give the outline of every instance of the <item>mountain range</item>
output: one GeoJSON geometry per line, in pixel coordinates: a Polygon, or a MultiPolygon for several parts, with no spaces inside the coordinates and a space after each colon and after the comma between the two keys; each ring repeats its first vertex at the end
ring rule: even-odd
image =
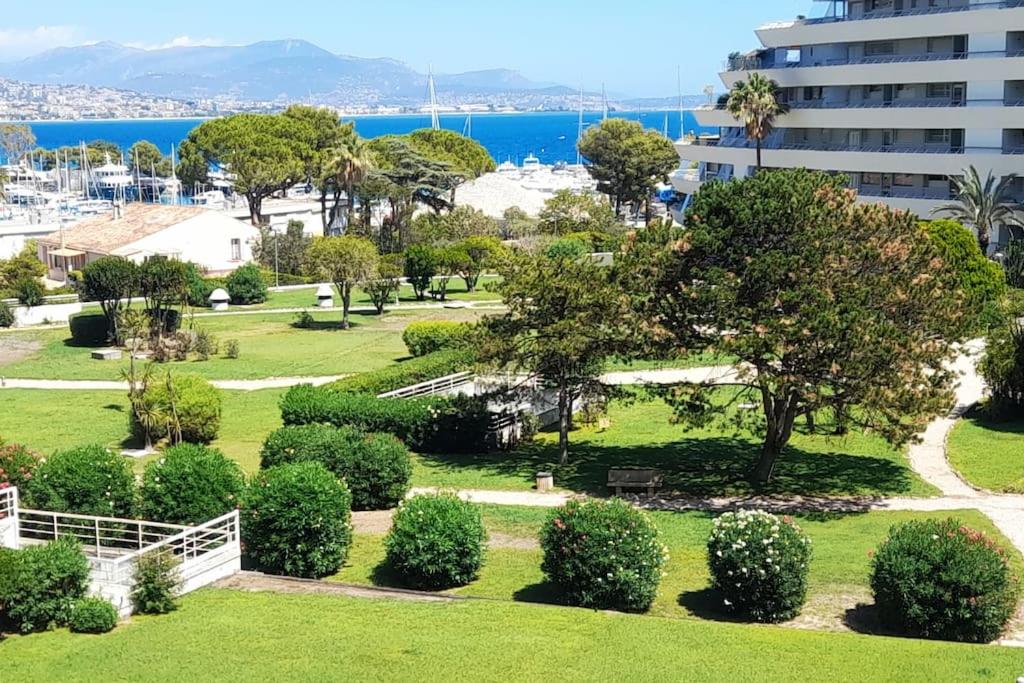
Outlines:
{"type": "MultiPolygon", "coordinates": [[[[20,61],[0,64],[0,77],[41,84],[106,86],[179,99],[207,99],[270,102],[305,101],[334,105],[420,105],[426,100],[427,76],[398,61],[385,58],[363,58],[335,54],[303,40],[277,40],[242,46],[206,47],[175,47],[147,50],[109,42],[52,49],[20,61]]],[[[439,74],[434,77],[442,104],[459,104],[470,100],[495,103],[505,99],[561,100],[574,96],[574,90],[557,84],[533,82],[514,70],[496,69],[455,74],[439,74]]]]}

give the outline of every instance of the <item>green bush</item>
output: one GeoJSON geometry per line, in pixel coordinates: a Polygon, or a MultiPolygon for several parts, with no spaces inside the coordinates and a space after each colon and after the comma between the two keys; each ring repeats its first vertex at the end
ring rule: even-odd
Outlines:
{"type": "Polygon", "coordinates": [[[1005,253],[1005,257],[1003,265],[1007,283],[1012,287],[1018,289],[1024,289],[1024,240],[1018,239],[1011,239],[1008,244],[1005,253]]]}
{"type": "Polygon", "coordinates": [[[31,277],[24,277],[14,283],[14,289],[15,295],[19,302],[26,306],[33,307],[38,306],[44,303],[45,289],[42,284],[37,278],[31,277]]]}
{"type": "Polygon", "coordinates": [[[984,643],[997,639],[1015,612],[1018,595],[1018,581],[1012,575],[1005,552],[982,533],[974,530],[953,519],[939,520],[932,519],[898,524],[891,529],[889,536],[876,553],[872,565],[871,586],[882,623],[914,636],[968,642],[984,643]]]}
{"type": "Polygon", "coordinates": [[[808,567],[811,555],[810,539],[789,519],[777,517],[765,511],[741,511],[717,517],[707,544],[709,569],[713,587],[723,595],[725,605],[729,610],[763,623],[781,623],[798,615],[806,600],[808,567]]]}
{"type": "Polygon", "coordinates": [[[102,314],[91,314],[81,313],[70,317],[69,323],[72,341],[75,346],[88,347],[103,346],[107,344],[109,328],[107,318],[102,314]]]}
{"type": "Polygon", "coordinates": [[[548,258],[556,260],[567,259],[580,259],[588,255],[592,250],[592,246],[587,242],[580,239],[567,237],[553,241],[545,250],[545,254],[548,258]]]}
{"type": "Polygon", "coordinates": [[[14,313],[8,304],[4,301],[0,301],[0,328],[9,328],[13,326],[15,322],[15,318],[14,313]]]}
{"type": "Polygon", "coordinates": [[[461,348],[465,346],[473,328],[471,324],[448,321],[425,321],[412,323],[404,330],[402,339],[411,355],[415,357],[420,357],[444,350],[461,348]]]}
{"type": "Polygon", "coordinates": [[[1000,321],[999,305],[1006,291],[1006,277],[1001,267],[983,254],[977,239],[972,231],[956,221],[941,219],[923,223],[925,230],[944,261],[957,274],[960,286],[966,298],[967,308],[975,316],[982,327],[986,328],[1000,321]]]}
{"type": "Polygon", "coordinates": [[[979,371],[991,391],[988,409],[996,417],[1014,418],[1024,415],[1024,326],[1017,321],[1008,325],[1000,326],[993,329],[987,338],[985,353],[978,366],[979,371]]]}
{"type": "Polygon", "coordinates": [[[437,397],[414,399],[382,399],[370,394],[338,393],[322,387],[316,388],[307,385],[291,388],[281,401],[282,417],[285,425],[330,424],[338,427],[349,426],[365,431],[392,434],[402,440],[414,451],[426,453],[479,452],[488,449],[490,416],[485,399],[477,397],[437,397]]]}
{"type": "Polygon", "coordinates": [[[258,266],[254,264],[246,264],[231,273],[226,280],[226,288],[231,298],[232,303],[238,305],[247,305],[264,303],[267,299],[267,285],[258,266]]]}
{"type": "Polygon", "coordinates": [[[69,626],[71,631],[76,633],[101,634],[109,632],[117,626],[118,614],[116,609],[108,600],[97,597],[87,597],[79,600],[72,609],[69,620],[69,626]]]}
{"type": "Polygon", "coordinates": [[[24,496],[28,482],[32,479],[39,464],[39,456],[29,450],[25,446],[18,444],[5,444],[0,440],[0,489],[12,486],[18,488],[24,496]]]}
{"type": "Polygon", "coordinates": [[[412,467],[408,451],[403,443],[389,434],[365,434],[359,430],[348,427],[337,428],[329,425],[312,424],[296,426],[288,426],[271,433],[264,444],[261,455],[261,468],[266,469],[282,464],[310,461],[319,462],[339,478],[344,480],[352,495],[352,508],[356,510],[375,510],[390,509],[403,500],[409,489],[412,467]]]}
{"type": "Polygon", "coordinates": [[[131,600],[134,614],[166,614],[177,609],[176,599],[180,590],[180,578],[177,559],[171,553],[151,551],[138,558],[135,564],[131,600]]]}
{"type": "Polygon", "coordinates": [[[276,286],[279,279],[281,286],[291,286],[309,284],[315,283],[313,278],[281,272],[276,274],[274,270],[266,269],[261,269],[260,273],[263,280],[267,287],[276,286]]]}
{"type": "Polygon", "coordinates": [[[45,545],[29,546],[22,550],[5,552],[0,559],[0,613],[22,633],[38,632],[67,624],[75,602],[85,595],[89,584],[89,565],[76,540],[70,537],[63,537],[45,545]]]}
{"type": "Polygon", "coordinates": [[[428,590],[441,590],[464,585],[476,579],[483,564],[486,535],[479,508],[451,494],[417,496],[402,504],[394,515],[393,525],[385,540],[387,564],[395,570],[406,584],[414,588],[428,590]]]}
{"type": "Polygon", "coordinates": [[[50,511],[111,517],[130,518],[134,516],[136,491],[134,475],[130,465],[124,457],[98,445],[90,445],[59,452],[40,462],[35,474],[26,486],[26,497],[28,504],[35,508],[50,511]]]}
{"type": "MultiPolygon", "coordinates": [[[[154,439],[168,438],[174,441],[173,419],[176,414],[180,426],[181,440],[190,443],[209,443],[217,437],[221,421],[222,401],[220,391],[204,378],[194,374],[180,374],[171,376],[171,388],[166,380],[155,380],[148,385],[141,399],[149,414],[164,417],[151,425],[150,436],[154,439]]],[[[133,422],[135,435],[142,437],[142,429],[136,417],[133,422]]]]}
{"type": "Polygon", "coordinates": [[[443,350],[374,371],[354,375],[330,384],[329,388],[336,392],[379,395],[442,377],[471,369],[475,362],[475,355],[469,348],[443,350]]]}
{"type": "Polygon", "coordinates": [[[352,535],[350,520],[351,495],[345,485],[318,462],[301,462],[275,467],[260,473],[251,483],[245,494],[242,515],[242,537],[246,553],[262,571],[296,577],[318,578],[335,573],[340,569],[347,555],[352,535]]]}
{"type": "Polygon", "coordinates": [[[145,468],[141,489],[141,515],[144,519],[171,524],[198,525],[224,515],[238,506],[244,487],[243,475],[240,467],[218,450],[195,444],[180,444],[167,449],[159,460],[152,461],[145,468]]]}
{"type": "Polygon", "coordinates": [[[432,285],[432,280],[439,270],[438,255],[435,249],[426,245],[412,245],[404,251],[404,273],[418,300],[423,301],[432,285]]]}
{"type": "Polygon", "coordinates": [[[614,609],[632,612],[643,612],[649,609],[656,596],[664,564],[668,561],[667,550],[659,540],[657,530],[646,513],[619,499],[607,501],[595,500],[584,502],[572,501],[551,513],[542,529],[540,538],[543,555],[542,569],[547,579],[558,586],[568,604],[598,609],[614,609]]]}

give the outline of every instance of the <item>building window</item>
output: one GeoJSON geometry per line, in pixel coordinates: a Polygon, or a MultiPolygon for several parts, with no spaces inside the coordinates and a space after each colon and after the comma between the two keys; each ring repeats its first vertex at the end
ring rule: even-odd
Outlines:
{"type": "Polygon", "coordinates": [[[947,98],[951,97],[952,91],[952,83],[931,83],[927,85],[926,94],[928,98],[947,98]]]}
{"type": "Polygon", "coordinates": [[[951,138],[949,129],[928,129],[926,131],[925,140],[926,144],[949,144],[951,138]]]}
{"type": "Polygon", "coordinates": [[[236,261],[241,261],[242,259],[241,240],[238,238],[232,238],[231,241],[231,260],[236,261]]]}
{"type": "Polygon", "coordinates": [[[893,41],[876,41],[872,42],[866,43],[865,48],[865,55],[870,56],[891,55],[895,54],[895,45],[893,41]]]}
{"type": "Polygon", "coordinates": [[[909,174],[902,174],[898,173],[893,175],[893,183],[895,186],[906,187],[913,187],[915,184],[913,175],[909,174]]]}
{"type": "Polygon", "coordinates": [[[862,173],[861,178],[862,184],[869,185],[877,186],[881,184],[881,174],[877,173],[862,173]]]}

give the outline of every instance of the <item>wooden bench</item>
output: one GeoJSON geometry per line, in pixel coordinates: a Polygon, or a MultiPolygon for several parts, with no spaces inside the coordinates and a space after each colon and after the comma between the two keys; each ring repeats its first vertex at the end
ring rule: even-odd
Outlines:
{"type": "Polygon", "coordinates": [[[608,471],[608,487],[614,490],[617,496],[622,494],[623,489],[637,489],[644,490],[648,496],[653,496],[657,490],[662,486],[663,476],[658,470],[650,468],[615,468],[608,471]]]}

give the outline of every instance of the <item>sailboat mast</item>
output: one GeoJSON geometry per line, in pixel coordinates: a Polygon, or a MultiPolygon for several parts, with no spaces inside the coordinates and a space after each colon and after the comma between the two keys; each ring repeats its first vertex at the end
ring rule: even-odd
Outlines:
{"type": "Polygon", "coordinates": [[[577,149],[577,158],[576,165],[578,166],[582,164],[582,156],[579,150],[579,144],[582,139],[584,126],[584,114],[583,110],[584,104],[584,90],[581,83],[579,94],[578,126],[577,149]]]}
{"type": "Polygon", "coordinates": [[[679,139],[683,139],[684,135],[684,125],[683,104],[683,100],[681,84],[681,67],[677,65],[677,85],[678,107],[680,132],[679,139]]]}
{"type": "Polygon", "coordinates": [[[428,75],[428,88],[430,105],[431,123],[432,130],[440,130],[440,126],[436,93],[434,78],[432,74],[432,66],[428,75]]]}
{"type": "Polygon", "coordinates": [[[607,120],[608,116],[608,103],[606,91],[604,82],[602,85],[602,121],[607,120]]]}

